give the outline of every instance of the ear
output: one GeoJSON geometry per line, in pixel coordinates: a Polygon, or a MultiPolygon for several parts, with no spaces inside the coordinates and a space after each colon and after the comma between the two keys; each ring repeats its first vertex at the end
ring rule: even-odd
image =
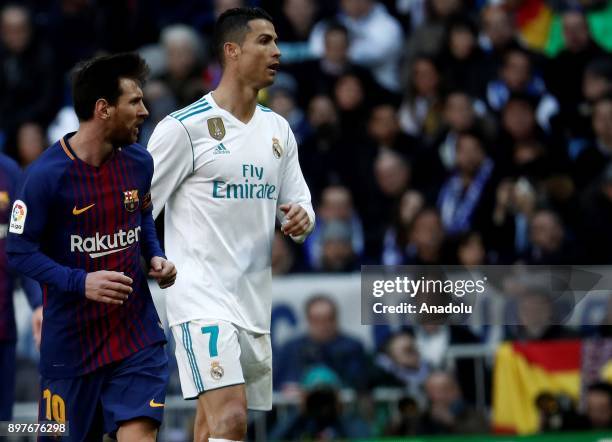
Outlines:
{"type": "Polygon", "coordinates": [[[224,53],[224,57],[226,61],[226,62],[232,60],[232,61],[236,61],[241,52],[241,48],[240,47],[237,43],[231,42],[226,42],[223,47],[224,53]]]}
{"type": "Polygon", "coordinates": [[[111,115],[111,107],[106,99],[98,99],[95,104],[94,115],[97,118],[103,120],[108,120],[111,115]]]}

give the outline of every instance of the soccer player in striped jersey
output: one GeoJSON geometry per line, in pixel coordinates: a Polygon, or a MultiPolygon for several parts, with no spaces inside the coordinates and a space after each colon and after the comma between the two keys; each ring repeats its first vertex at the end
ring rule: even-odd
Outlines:
{"type": "Polygon", "coordinates": [[[120,441],[154,441],[162,418],[168,373],[164,331],[154,306],[141,263],[142,256],[150,268],[149,274],[164,288],[173,284],[176,272],[173,264],[166,260],[156,237],[149,190],[153,171],[153,162],[148,152],[136,143],[139,127],[148,115],[142,100],[141,86],[149,69],[137,54],[119,54],[96,58],[79,65],[73,79],[74,107],[80,122],[78,131],[65,136],[49,148],[30,166],[14,201],[9,228],[8,254],[11,266],[42,284],[44,313],[40,367],[42,376],[39,415],[41,421],[68,422],[70,434],[59,439],[65,441],[101,441],[103,433],[116,434],[120,441]]]}
{"type": "MultiPolygon", "coordinates": [[[[6,421],[11,420],[15,389],[16,328],[13,302],[14,278],[8,268],[6,250],[6,239],[8,232],[8,224],[11,213],[11,201],[14,197],[16,188],[21,172],[17,163],[7,156],[0,153],[0,421],[6,421]]],[[[42,321],[42,303],[40,286],[34,281],[29,278],[21,278],[21,285],[33,310],[33,332],[37,342],[40,337],[40,325],[42,321]]]]}
{"type": "Polygon", "coordinates": [[[165,229],[166,249],[182,270],[166,299],[169,320],[176,343],[176,355],[184,398],[198,400],[195,428],[196,441],[242,440],[245,436],[247,409],[269,410],[272,405],[272,373],[270,335],[271,295],[271,253],[276,217],[281,221],[283,232],[301,243],[314,226],[315,219],[309,191],[299,166],[296,140],[286,120],[269,109],[256,104],[259,90],[272,84],[279,66],[280,52],[276,44],[277,37],[270,15],[258,8],[230,9],[220,16],[216,24],[215,43],[224,70],[219,87],[191,105],[168,116],[158,124],[147,146],[155,161],[152,191],[155,217],[165,205],[165,229]]]}

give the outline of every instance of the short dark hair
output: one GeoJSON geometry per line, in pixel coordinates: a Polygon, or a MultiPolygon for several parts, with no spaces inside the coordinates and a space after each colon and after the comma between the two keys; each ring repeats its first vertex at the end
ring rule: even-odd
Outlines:
{"type": "Polygon", "coordinates": [[[242,7],[240,8],[232,8],[222,13],[216,21],[213,39],[214,49],[216,55],[220,63],[224,65],[224,44],[229,41],[242,44],[245,36],[250,30],[248,23],[253,20],[261,19],[273,22],[272,17],[264,10],[258,7],[242,7]]]}
{"type": "Polygon", "coordinates": [[[306,301],[305,306],[305,314],[307,318],[310,316],[310,312],[314,304],[321,302],[327,303],[331,307],[334,318],[338,317],[337,316],[337,307],[336,303],[332,299],[332,298],[327,295],[323,294],[318,294],[311,297],[306,301]]]}
{"type": "Polygon", "coordinates": [[[101,56],[79,63],[74,72],[72,82],[72,92],[75,112],[80,121],[86,121],[92,118],[97,100],[104,99],[111,105],[115,105],[122,92],[120,86],[120,79],[125,78],[134,80],[142,87],[149,72],[149,68],[143,58],[135,53],[120,53],[118,54],[101,56]]]}

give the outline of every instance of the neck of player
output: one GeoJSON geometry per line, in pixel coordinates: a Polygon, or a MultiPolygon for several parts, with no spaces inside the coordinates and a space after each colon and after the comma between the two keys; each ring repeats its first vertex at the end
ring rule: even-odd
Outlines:
{"type": "Polygon", "coordinates": [[[80,160],[94,167],[99,167],[113,154],[113,146],[111,142],[106,139],[103,128],[97,126],[87,122],[81,122],[77,132],[69,141],[71,148],[80,160]]]}
{"type": "Polygon", "coordinates": [[[258,89],[237,80],[231,79],[227,75],[223,76],[219,85],[212,93],[214,99],[218,106],[230,113],[239,120],[246,124],[250,121],[254,114],[257,102],[258,89]]]}

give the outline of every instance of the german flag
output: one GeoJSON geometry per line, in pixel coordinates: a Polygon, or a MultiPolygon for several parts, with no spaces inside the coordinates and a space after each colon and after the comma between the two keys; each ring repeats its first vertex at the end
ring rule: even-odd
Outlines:
{"type": "Polygon", "coordinates": [[[559,341],[515,342],[502,344],[497,351],[495,363],[493,387],[493,428],[496,433],[507,434],[529,434],[539,430],[539,415],[535,403],[537,396],[545,391],[554,394],[563,393],[578,401],[581,387],[581,350],[582,344],[580,340],[563,340],[559,341]]]}

